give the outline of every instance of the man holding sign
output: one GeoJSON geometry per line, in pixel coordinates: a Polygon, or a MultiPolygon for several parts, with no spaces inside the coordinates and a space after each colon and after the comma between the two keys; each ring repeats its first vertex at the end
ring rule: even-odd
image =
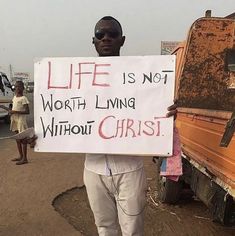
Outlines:
{"type": "MultiPolygon", "coordinates": [[[[91,208],[94,214],[95,220],[99,235],[106,235],[113,236],[118,235],[118,222],[121,227],[122,235],[143,235],[143,213],[146,202],[146,194],[147,188],[145,172],[144,173],[142,157],[138,156],[117,155],[103,154],[86,154],[85,168],[84,173],[84,179],[91,208]]],[[[99,20],[95,27],[93,41],[97,52],[100,57],[113,56],[120,56],[120,49],[124,44],[125,40],[120,23],[112,17],[107,16],[99,20]]],[[[169,112],[166,117],[172,116],[176,114],[176,106],[174,105],[168,108],[169,112]]]]}

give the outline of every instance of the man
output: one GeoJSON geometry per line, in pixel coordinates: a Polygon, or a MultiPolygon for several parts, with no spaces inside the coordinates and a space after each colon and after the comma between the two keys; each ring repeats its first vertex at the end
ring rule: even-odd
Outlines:
{"type": "MultiPolygon", "coordinates": [[[[127,156],[103,154],[87,154],[86,157],[84,173],[84,179],[91,208],[94,214],[95,221],[99,235],[110,236],[114,236],[118,235],[118,225],[120,225],[123,236],[129,236],[134,235],[139,236],[143,235],[143,212],[146,202],[146,192],[147,188],[145,172],[144,173],[142,157],[136,156],[127,156]]],[[[125,40],[120,23],[112,17],[107,16],[99,20],[95,27],[93,41],[93,43],[99,56],[119,56],[121,47],[124,45],[125,40]]],[[[168,108],[169,111],[168,116],[177,114],[174,105],[168,108]]]]}

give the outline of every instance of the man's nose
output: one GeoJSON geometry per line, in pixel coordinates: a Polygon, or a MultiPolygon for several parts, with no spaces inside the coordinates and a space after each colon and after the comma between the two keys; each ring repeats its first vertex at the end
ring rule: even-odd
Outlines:
{"type": "Polygon", "coordinates": [[[105,33],[103,39],[101,40],[111,40],[111,38],[108,33],[105,33]]]}

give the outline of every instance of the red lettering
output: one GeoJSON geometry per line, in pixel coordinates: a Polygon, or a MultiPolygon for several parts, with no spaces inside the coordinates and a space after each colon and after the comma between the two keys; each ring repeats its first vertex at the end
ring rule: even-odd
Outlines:
{"type": "Polygon", "coordinates": [[[154,117],[154,121],[148,120],[143,120],[145,121],[130,119],[129,118],[123,119],[118,119],[117,120],[115,116],[106,116],[100,123],[98,131],[99,132],[99,136],[104,139],[110,139],[118,137],[119,138],[130,137],[135,138],[138,136],[145,136],[143,135],[150,136],[160,136],[160,120],[158,119],[164,119],[167,117],[154,117]],[[104,129],[104,128],[106,124],[105,122],[110,118],[112,118],[112,125],[109,125],[109,133],[112,128],[114,129],[110,132],[115,133],[115,135],[110,135],[105,134],[104,129]]]}
{"type": "Polygon", "coordinates": [[[97,80],[97,75],[109,75],[109,73],[107,72],[97,72],[97,68],[103,66],[111,66],[111,64],[95,64],[94,71],[94,73],[92,85],[95,86],[109,87],[110,85],[111,84],[103,83],[98,83],[97,80]]]}
{"type": "Polygon", "coordinates": [[[91,65],[96,63],[93,62],[81,62],[83,63],[79,63],[79,72],[75,74],[78,74],[79,75],[78,82],[78,89],[80,89],[81,85],[81,80],[82,76],[80,75],[85,74],[91,74],[93,73],[89,71],[81,72],[82,70],[82,65],[89,65],[90,64],[91,65]]]}
{"type": "Polygon", "coordinates": [[[48,61],[48,89],[54,88],[67,89],[68,89],[68,86],[55,86],[51,85],[51,61],[48,61]]]}
{"type": "MultiPolygon", "coordinates": [[[[82,62],[78,63],[78,73],[74,73],[73,64],[70,64],[69,73],[69,78],[67,81],[68,85],[66,86],[55,85],[53,84],[52,69],[52,65],[51,61],[48,61],[48,79],[47,88],[50,89],[70,89],[73,87],[73,83],[74,75],[78,75],[78,87],[76,88],[80,89],[81,88],[82,80],[85,75],[91,75],[93,74],[93,80],[91,76],[92,82],[92,86],[110,87],[109,86],[111,85],[109,83],[105,83],[101,81],[102,77],[109,75],[109,72],[102,71],[98,71],[98,67],[108,67],[112,65],[110,64],[95,64],[95,62],[82,62]],[[90,71],[83,68],[87,65],[89,69],[90,68],[90,71]],[[94,69],[89,67],[89,65],[93,65],[94,69]],[[98,81],[98,75],[100,79],[98,81]]],[[[64,78],[63,83],[66,83],[66,81],[64,78]]]]}
{"type": "Polygon", "coordinates": [[[149,136],[155,135],[154,134],[154,128],[151,127],[155,124],[155,123],[151,121],[146,121],[145,120],[144,125],[152,131],[153,132],[149,133],[145,130],[143,130],[143,133],[149,136]]]}
{"type": "Polygon", "coordinates": [[[119,136],[118,135],[118,131],[121,130],[121,133],[119,137],[122,137],[123,135],[124,125],[125,119],[121,119],[123,120],[117,120],[116,132],[115,137],[119,136]]]}
{"type": "Polygon", "coordinates": [[[141,128],[142,124],[141,120],[138,120],[139,124],[138,129],[138,134],[140,137],[141,133],[141,128]]]}
{"type": "Polygon", "coordinates": [[[104,123],[107,119],[112,118],[116,119],[115,118],[115,116],[108,116],[104,118],[100,123],[99,127],[99,131],[98,131],[101,138],[106,139],[110,139],[114,137],[115,136],[108,136],[104,135],[103,128],[104,123]]]}
{"type": "MultiPolygon", "coordinates": [[[[156,136],[160,136],[160,122],[159,120],[156,122],[157,128],[156,136]]],[[[166,117],[154,117],[155,120],[162,118],[168,118],[166,117]]]]}
{"type": "Polygon", "coordinates": [[[127,119],[126,132],[125,137],[129,136],[128,135],[128,130],[131,130],[133,134],[132,137],[136,137],[135,131],[131,128],[133,126],[134,122],[134,120],[132,119],[127,119]]]}
{"type": "Polygon", "coordinates": [[[70,68],[70,80],[69,87],[71,90],[72,85],[73,71],[73,66],[71,63],[70,68]]]}

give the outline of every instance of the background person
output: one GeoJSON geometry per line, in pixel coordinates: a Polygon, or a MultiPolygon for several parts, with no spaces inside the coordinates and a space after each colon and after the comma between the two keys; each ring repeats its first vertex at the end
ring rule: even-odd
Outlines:
{"type": "MultiPolygon", "coordinates": [[[[13,98],[13,104],[12,109],[10,109],[4,106],[0,106],[2,108],[8,110],[9,114],[11,115],[11,119],[10,130],[19,133],[27,129],[28,127],[26,119],[26,115],[30,114],[29,107],[29,102],[26,96],[23,95],[24,87],[24,85],[22,81],[16,81],[15,86],[15,95],[13,98]]],[[[27,156],[27,141],[24,139],[20,140],[16,140],[18,152],[19,152],[19,157],[12,159],[12,161],[16,161],[16,165],[20,165],[28,163],[27,156]]]]}

